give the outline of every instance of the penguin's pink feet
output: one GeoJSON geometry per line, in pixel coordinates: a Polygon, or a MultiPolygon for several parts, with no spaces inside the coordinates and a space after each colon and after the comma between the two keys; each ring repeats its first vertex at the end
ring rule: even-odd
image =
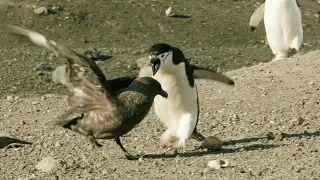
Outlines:
{"type": "Polygon", "coordinates": [[[171,151],[171,142],[172,144],[175,140],[176,142],[176,137],[170,130],[166,130],[162,135],[160,139],[160,146],[162,149],[166,149],[165,152],[169,151],[170,149],[171,151]]]}
{"type": "Polygon", "coordinates": [[[289,57],[287,53],[286,52],[284,53],[277,53],[276,56],[272,61],[282,60],[283,59],[287,59],[289,57]]]}
{"type": "Polygon", "coordinates": [[[186,145],[188,140],[186,138],[183,138],[179,139],[176,143],[174,149],[175,147],[175,152],[181,151],[184,152],[186,151],[186,145]]]}

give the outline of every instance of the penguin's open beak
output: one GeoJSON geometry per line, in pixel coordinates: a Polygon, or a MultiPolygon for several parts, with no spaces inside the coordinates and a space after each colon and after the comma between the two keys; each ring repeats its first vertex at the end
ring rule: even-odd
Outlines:
{"type": "Polygon", "coordinates": [[[161,90],[159,94],[160,95],[165,98],[167,99],[168,97],[168,93],[166,91],[162,90],[161,90]]]}
{"type": "Polygon", "coordinates": [[[153,57],[155,58],[151,58],[150,61],[150,62],[152,69],[153,76],[156,74],[160,67],[160,63],[161,63],[159,58],[153,57]]]}

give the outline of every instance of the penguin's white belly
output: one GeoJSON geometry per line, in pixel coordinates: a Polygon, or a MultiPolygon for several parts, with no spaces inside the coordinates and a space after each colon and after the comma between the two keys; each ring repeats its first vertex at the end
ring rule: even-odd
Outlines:
{"type": "Polygon", "coordinates": [[[298,52],[302,43],[303,33],[301,21],[301,13],[299,8],[296,4],[296,0],[267,0],[265,5],[265,9],[264,20],[266,32],[268,43],[270,47],[275,55],[282,55],[286,53],[290,48],[295,48],[298,52]]]}
{"type": "Polygon", "coordinates": [[[188,83],[187,78],[183,79],[179,79],[176,75],[163,75],[159,74],[158,76],[153,77],[160,82],[162,87],[168,94],[168,100],[158,95],[155,97],[154,104],[156,113],[159,118],[167,127],[169,129],[173,132],[177,132],[179,126],[184,123],[179,121],[185,120],[191,123],[190,125],[193,131],[193,129],[197,120],[197,115],[198,111],[197,104],[197,96],[196,87],[191,87],[188,83]]]}

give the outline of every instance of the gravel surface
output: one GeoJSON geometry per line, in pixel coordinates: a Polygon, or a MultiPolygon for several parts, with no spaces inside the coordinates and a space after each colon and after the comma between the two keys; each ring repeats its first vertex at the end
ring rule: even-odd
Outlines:
{"type": "MultiPolygon", "coordinates": [[[[224,72],[270,61],[274,56],[266,41],[264,25],[262,21],[255,31],[251,32],[249,26],[249,20],[254,10],[261,5],[262,0],[199,0],[190,2],[181,0],[121,0],[26,0],[0,0],[0,24],[8,23],[31,29],[68,46],[79,53],[92,52],[100,52],[86,54],[95,57],[96,54],[103,61],[98,64],[110,76],[117,76],[137,73],[138,69],[134,62],[139,58],[146,57],[148,48],[157,43],[164,42],[181,49],[193,64],[204,67],[214,68],[224,72]],[[165,12],[170,6],[176,10],[177,17],[167,17],[165,12]]],[[[18,96],[52,93],[56,94],[65,95],[67,91],[61,86],[55,86],[51,81],[51,75],[46,72],[40,72],[36,69],[42,64],[50,65],[53,69],[67,62],[64,60],[60,60],[40,48],[21,43],[7,34],[0,31],[0,67],[0,97],[13,93],[18,96]]],[[[301,51],[306,52],[313,51],[320,47],[320,21],[319,14],[306,8],[301,8],[304,35],[301,51]]]]}
{"type": "Polygon", "coordinates": [[[9,133],[33,144],[22,147],[0,149],[0,179],[170,179],[320,179],[320,133],[319,112],[320,100],[319,96],[320,50],[300,55],[294,58],[270,62],[225,73],[235,79],[236,86],[231,88],[222,84],[205,80],[197,80],[201,110],[198,130],[206,136],[215,136],[221,138],[225,143],[220,151],[213,151],[195,150],[201,143],[194,140],[189,140],[187,152],[183,154],[164,153],[159,148],[159,138],[164,129],[155,115],[152,109],[144,121],[128,134],[122,138],[124,146],[132,153],[145,153],[152,154],[150,158],[143,158],[137,161],[127,161],[122,152],[113,140],[100,141],[104,146],[94,150],[84,137],[76,133],[53,125],[55,118],[67,108],[66,96],[61,95],[49,94],[38,96],[22,97],[10,96],[10,94],[0,100],[0,131],[9,133]],[[208,167],[208,162],[214,160],[222,160],[230,163],[228,167],[213,170],[208,167]]]}

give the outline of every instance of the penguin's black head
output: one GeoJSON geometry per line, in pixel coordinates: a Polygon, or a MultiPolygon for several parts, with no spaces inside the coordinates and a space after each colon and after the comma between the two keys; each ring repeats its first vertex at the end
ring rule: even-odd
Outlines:
{"type": "Polygon", "coordinates": [[[153,75],[155,75],[160,68],[161,67],[163,67],[165,63],[165,61],[171,61],[168,63],[172,62],[172,48],[170,45],[163,43],[157,43],[159,44],[155,44],[149,48],[148,54],[150,59],[150,63],[152,68],[153,75]]]}
{"type": "Polygon", "coordinates": [[[152,46],[151,46],[148,52],[150,60],[150,65],[151,63],[153,75],[155,75],[160,68],[166,71],[175,71],[175,69],[179,63],[187,61],[183,53],[180,49],[171,46],[165,43],[159,43],[152,46]]]}

